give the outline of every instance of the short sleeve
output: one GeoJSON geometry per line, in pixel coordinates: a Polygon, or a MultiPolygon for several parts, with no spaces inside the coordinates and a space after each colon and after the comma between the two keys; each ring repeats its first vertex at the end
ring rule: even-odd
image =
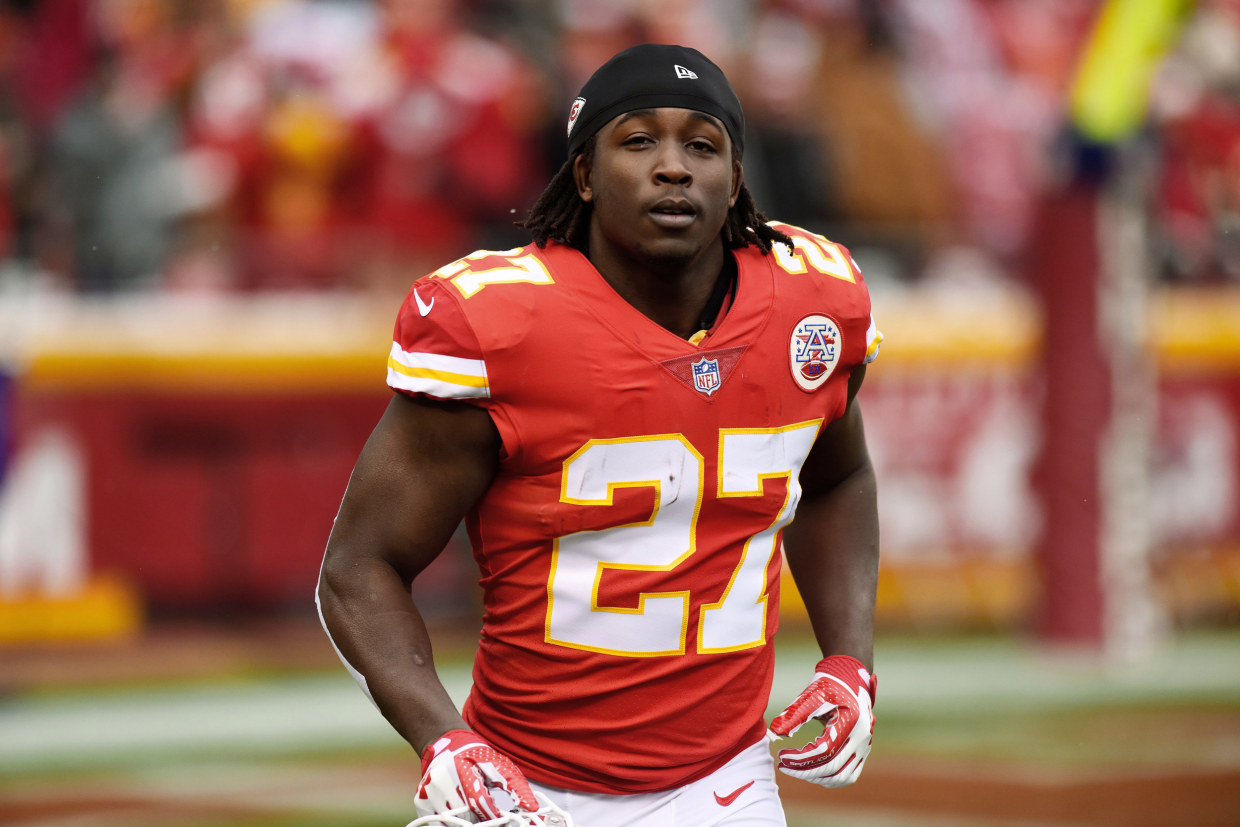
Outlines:
{"type": "Polygon", "coordinates": [[[445,400],[487,400],[491,396],[486,364],[479,342],[460,305],[445,287],[443,280],[427,277],[415,283],[399,310],[388,360],[387,384],[396,391],[415,396],[422,395],[445,400]]]}
{"type": "Polygon", "coordinates": [[[878,329],[872,315],[869,317],[869,323],[866,336],[866,348],[864,360],[865,365],[873,362],[878,356],[881,343],[883,339],[883,334],[878,329]]]}
{"type": "Polygon", "coordinates": [[[868,321],[865,340],[866,346],[864,354],[863,363],[868,364],[874,361],[878,356],[883,335],[877,326],[872,314],[872,307],[869,292],[860,269],[848,248],[843,245],[837,245],[846,258],[858,285],[865,289],[865,313],[868,321]]]}

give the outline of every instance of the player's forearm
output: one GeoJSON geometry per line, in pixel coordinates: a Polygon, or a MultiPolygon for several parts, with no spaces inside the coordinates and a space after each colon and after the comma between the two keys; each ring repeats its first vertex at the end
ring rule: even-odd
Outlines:
{"type": "Polygon", "coordinates": [[[784,543],[788,564],[806,606],[816,638],[824,655],[848,654],[873,669],[873,623],[877,584],[879,553],[876,484],[872,466],[867,462],[843,480],[816,496],[801,500],[793,523],[784,532],[784,543]]]}
{"type": "Polygon", "coordinates": [[[364,688],[396,731],[419,751],[447,730],[466,727],[456,707],[440,681],[434,668],[431,641],[422,617],[411,598],[407,587],[395,571],[381,561],[372,559],[335,564],[329,551],[319,582],[318,595],[323,624],[347,666],[359,673],[364,688]]]}

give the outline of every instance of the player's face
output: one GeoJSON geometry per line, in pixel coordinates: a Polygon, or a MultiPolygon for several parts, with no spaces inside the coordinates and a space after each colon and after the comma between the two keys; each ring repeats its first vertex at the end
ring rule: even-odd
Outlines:
{"type": "Polygon", "coordinates": [[[656,108],[621,114],[598,132],[593,161],[588,165],[579,158],[575,171],[580,197],[593,205],[590,240],[591,257],[609,255],[664,270],[689,267],[708,253],[721,252],[720,235],[727,213],[738,197],[742,178],[740,165],[732,160],[731,138],[718,120],[704,113],[678,108],[656,108]]]}

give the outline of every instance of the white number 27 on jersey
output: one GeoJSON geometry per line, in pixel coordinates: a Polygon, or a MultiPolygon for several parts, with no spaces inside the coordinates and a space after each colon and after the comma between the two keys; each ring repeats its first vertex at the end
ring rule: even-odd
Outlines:
{"type": "Polygon", "coordinates": [[[787,478],[785,502],[772,523],[748,539],[721,601],[700,607],[696,650],[701,653],[731,651],[762,645],[765,640],[767,567],[777,550],[777,534],[792,518],[799,496],[798,474],[816,436],[821,419],[773,429],[725,429],[720,432],[718,478],[710,485],[704,478],[704,457],[681,434],[589,441],[565,462],[560,501],[588,507],[611,505],[617,488],[653,487],[656,501],[650,518],[646,521],[567,535],[557,540],[548,587],[546,641],[567,647],[634,657],[685,654],[692,598],[689,590],[639,594],[635,609],[599,605],[599,585],[606,570],[673,571],[697,552],[698,517],[708,484],[717,498],[762,496],[764,480],[787,478]]]}

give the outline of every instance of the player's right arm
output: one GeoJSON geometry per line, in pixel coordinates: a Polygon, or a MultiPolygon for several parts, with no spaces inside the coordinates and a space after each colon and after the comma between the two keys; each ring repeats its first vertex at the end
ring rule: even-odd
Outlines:
{"type": "Polygon", "coordinates": [[[467,809],[478,819],[494,818],[515,806],[534,812],[540,807],[522,773],[511,761],[469,730],[436,674],[428,631],[410,595],[410,582],[444,549],[462,517],[484,492],[495,474],[500,440],[488,412],[468,404],[408,396],[396,393],[360,454],[328,542],[317,594],[322,622],[341,657],[390,723],[422,755],[422,776],[414,803],[421,816],[467,809]]]}
{"type": "Polygon", "coordinates": [[[410,582],[444,549],[467,510],[481,497],[496,473],[500,438],[486,410],[463,403],[412,397],[396,393],[358,458],[327,545],[317,595],[323,624],[341,656],[390,724],[419,752],[449,731],[467,728],[435,672],[428,630],[410,595],[410,582]]]}

